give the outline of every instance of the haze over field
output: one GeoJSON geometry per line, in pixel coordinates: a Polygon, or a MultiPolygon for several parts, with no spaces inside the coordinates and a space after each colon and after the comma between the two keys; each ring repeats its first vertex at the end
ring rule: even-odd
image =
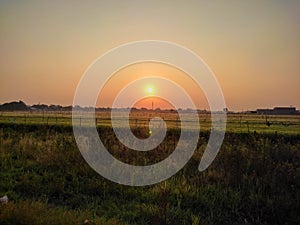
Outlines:
{"type": "MultiPolygon", "coordinates": [[[[211,2],[201,1],[91,1],[87,2],[79,1],[47,1],[28,1],[24,2],[10,1],[0,1],[0,103],[21,99],[30,104],[40,103],[68,105],[72,104],[76,87],[83,73],[96,58],[113,48],[129,42],[151,39],[169,41],[185,46],[200,56],[214,72],[222,88],[228,109],[237,111],[263,107],[286,106],[293,105],[300,109],[300,69],[299,65],[300,51],[300,2],[296,0],[284,1],[216,1],[211,2]]],[[[183,72],[170,66],[154,63],[142,63],[121,70],[109,81],[100,94],[98,106],[111,106],[113,100],[120,89],[133,80],[149,76],[163,76],[181,84],[189,93],[198,108],[208,109],[207,103],[202,93],[183,72]]],[[[150,87],[154,93],[156,84],[146,84],[142,88],[146,94],[150,87]]],[[[176,90],[170,90],[171,94],[176,94],[176,90]]],[[[165,107],[157,103],[155,107],[165,107]]],[[[187,106],[182,102],[182,108],[187,106]]]]}

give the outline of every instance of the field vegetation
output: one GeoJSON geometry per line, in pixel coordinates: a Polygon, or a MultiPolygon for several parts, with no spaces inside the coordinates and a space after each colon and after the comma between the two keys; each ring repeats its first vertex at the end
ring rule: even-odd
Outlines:
{"type": "MultiPolygon", "coordinates": [[[[142,187],[133,187],[116,184],[105,179],[92,170],[81,156],[74,139],[69,115],[60,115],[44,116],[44,122],[39,122],[42,116],[37,114],[35,118],[12,114],[1,114],[0,121],[0,196],[6,195],[10,198],[8,204],[0,204],[0,225],[21,224],[25,225],[50,224],[84,224],[86,219],[91,224],[138,224],[166,225],[251,224],[300,224],[300,139],[298,118],[266,118],[273,123],[267,127],[264,117],[242,115],[242,119],[237,115],[228,118],[228,127],[222,147],[217,157],[209,168],[203,172],[198,172],[198,165],[209,138],[209,125],[200,134],[198,145],[193,157],[183,169],[166,181],[153,185],[142,187]],[[65,122],[56,122],[55,116],[59,117],[58,121],[65,116],[65,122]],[[51,117],[46,124],[46,117],[51,117]],[[259,122],[260,126],[254,126],[259,122]]],[[[179,134],[175,121],[171,120],[165,140],[157,149],[145,154],[139,153],[125,148],[117,140],[108,121],[106,125],[99,120],[98,131],[100,138],[114,156],[125,162],[138,165],[160,161],[173,151],[179,134]]],[[[141,138],[147,136],[147,127],[132,127],[134,133],[141,138]]],[[[199,121],[205,121],[209,124],[208,117],[202,116],[199,121]]]]}
{"type": "MultiPolygon", "coordinates": [[[[272,133],[277,132],[287,134],[300,134],[300,115],[263,115],[239,113],[227,114],[227,125],[226,129],[228,132],[239,133],[251,132],[268,133],[272,133]]],[[[72,126],[72,111],[47,111],[43,112],[35,111],[25,111],[23,112],[17,111],[15,112],[0,112],[0,123],[16,124],[49,125],[53,125],[72,126]]],[[[180,122],[178,113],[175,111],[168,112],[162,111],[160,112],[148,110],[146,111],[134,111],[130,113],[130,124],[132,128],[140,127],[144,128],[148,126],[149,120],[154,117],[160,117],[165,120],[169,128],[180,128],[180,122]]],[[[111,116],[110,111],[100,111],[95,114],[96,121],[98,126],[111,126],[111,116]]],[[[199,118],[201,131],[209,131],[211,127],[210,113],[200,113],[199,118]]],[[[84,125],[88,119],[83,111],[82,115],[76,118],[76,125],[84,125]]],[[[198,128],[195,122],[189,120],[189,113],[184,113],[186,118],[189,122],[191,128],[198,128]]],[[[124,120],[121,112],[120,114],[119,120],[124,120]]]]}

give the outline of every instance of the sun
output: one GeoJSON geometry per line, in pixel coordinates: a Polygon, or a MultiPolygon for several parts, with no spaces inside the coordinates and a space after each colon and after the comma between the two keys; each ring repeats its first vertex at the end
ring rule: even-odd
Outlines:
{"type": "Polygon", "coordinates": [[[151,94],[152,92],[153,94],[153,88],[152,87],[148,87],[147,90],[147,92],[151,94]]]}

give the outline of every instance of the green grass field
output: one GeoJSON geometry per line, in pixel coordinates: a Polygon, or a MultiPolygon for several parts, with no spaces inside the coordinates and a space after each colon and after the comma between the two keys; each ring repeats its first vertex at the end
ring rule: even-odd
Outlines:
{"type": "MultiPolygon", "coordinates": [[[[276,225],[300,223],[300,150],[299,117],[268,117],[271,125],[267,126],[265,117],[248,115],[229,115],[227,132],[219,154],[210,167],[204,172],[198,172],[198,166],[209,136],[210,123],[208,115],[200,115],[200,120],[203,124],[197,148],[192,158],[183,169],[166,181],[153,185],[142,187],[131,187],[113,183],[103,178],[90,168],[81,155],[76,145],[72,131],[70,114],[42,114],[2,113],[0,119],[0,196],[7,195],[10,200],[8,204],[0,204],[0,225],[20,224],[25,225],[49,224],[66,225],[83,224],[85,220],[90,220],[89,224],[107,224],[166,225],[253,224],[276,225]]],[[[179,132],[176,126],[176,114],[162,115],[167,119],[168,127],[167,137],[159,147],[149,153],[137,152],[123,147],[116,139],[111,128],[108,114],[98,114],[98,130],[101,139],[112,155],[127,163],[138,165],[160,161],[169,155],[174,149],[179,132]]],[[[152,115],[136,114],[131,118],[134,127],[136,118],[141,121],[135,130],[140,134],[147,131],[146,123],[152,115]]]]}
{"type": "MultiPolygon", "coordinates": [[[[245,133],[244,132],[274,133],[274,132],[290,134],[300,134],[300,115],[283,116],[267,115],[269,116],[262,115],[240,114],[227,114],[227,125],[226,130],[229,132],[245,133]]],[[[72,125],[72,112],[51,112],[43,113],[35,112],[31,113],[25,112],[0,112],[0,123],[19,124],[30,124],[70,126],[72,125]]],[[[177,113],[157,113],[149,111],[150,112],[133,112],[130,116],[130,124],[133,128],[138,127],[148,127],[149,119],[157,116],[163,118],[166,122],[169,128],[180,128],[180,123],[177,113]]],[[[110,112],[96,112],[97,126],[111,126],[110,112]]],[[[210,114],[200,114],[199,117],[201,131],[209,131],[211,128],[210,114]]],[[[82,116],[77,118],[78,124],[76,125],[82,124],[83,126],[86,121],[84,113],[82,116]]],[[[191,127],[195,128],[196,126],[194,122],[190,121],[191,127]]]]}

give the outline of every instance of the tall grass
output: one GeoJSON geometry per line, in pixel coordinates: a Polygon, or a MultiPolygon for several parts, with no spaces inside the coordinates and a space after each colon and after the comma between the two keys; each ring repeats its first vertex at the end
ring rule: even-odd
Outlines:
{"type": "MultiPolygon", "coordinates": [[[[0,124],[0,195],[8,195],[11,201],[7,204],[0,205],[0,224],[83,224],[84,220],[89,219],[91,224],[160,224],[164,225],[183,224],[299,224],[300,197],[300,136],[274,133],[263,134],[253,133],[227,133],[220,152],[211,166],[205,171],[201,173],[197,170],[200,158],[206,146],[209,133],[205,132],[200,135],[197,150],[187,165],[179,172],[168,180],[158,184],[144,187],[131,187],[115,184],[103,178],[95,172],[86,164],[76,146],[72,132],[70,127],[30,125],[20,125],[0,124]]],[[[98,127],[101,138],[112,154],[123,161],[137,165],[157,162],[171,153],[178,137],[178,131],[170,129],[167,133],[168,137],[161,146],[147,154],[140,154],[125,148],[116,139],[111,128],[107,127],[98,127]]]]}

